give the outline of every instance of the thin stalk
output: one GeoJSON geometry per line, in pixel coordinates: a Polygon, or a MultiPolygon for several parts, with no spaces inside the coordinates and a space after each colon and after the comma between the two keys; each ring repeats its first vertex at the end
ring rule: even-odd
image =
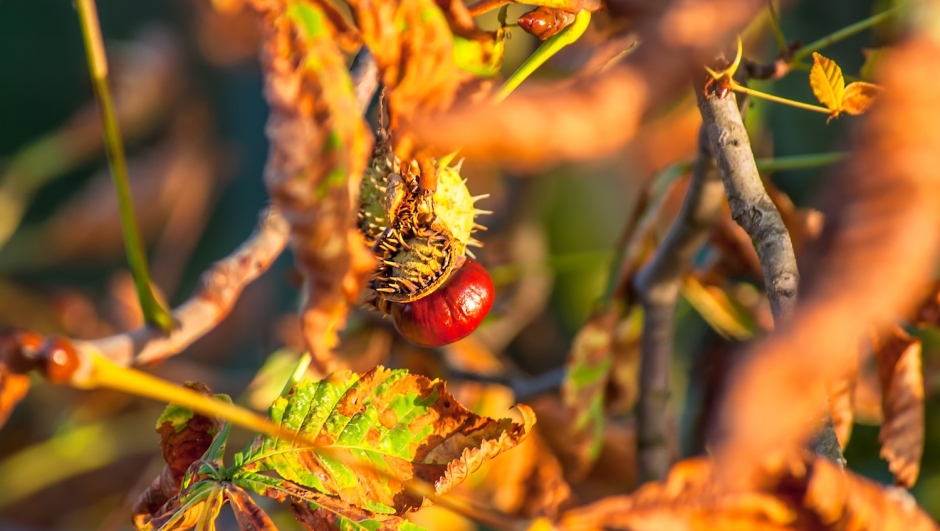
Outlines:
{"type": "Polygon", "coordinates": [[[799,108],[827,114],[832,114],[833,111],[827,108],[804,103],[776,96],[745,87],[735,83],[732,86],[732,90],[750,95],[756,97],[799,108]]]}
{"type": "Polygon", "coordinates": [[[770,22],[773,33],[777,41],[779,52],[786,52],[789,48],[786,40],[779,25],[779,19],[774,4],[773,0],[769,0],[768,2],[770,17],[770,22]]]}
{"type": "Polygon", "coordinates": [[[493,99],[497,104],[502,101],[516,88],[538,68],[563,48],[578,40],[583,34],[591,20],[591,13],[585,9],[577,14],[574,22],[556,35],[546,40],[505,82],[497,91],[493,99]]]}
{"type": "Polygon", "coordinates": [[[799,63],[801,60],[826,47],[867,29],[885,20],[898,12],[899,6],[887,10],[845,27],[805,46],[796,51],[790,61],[790,65],[799,63]]]}
{"type": "Polygon", "coordinates": [[[158,302],[152,290],[146,256],[140,238],[132,201],[123,143],[108,81],[108,67],[96,8],[94,0],[77,0],[76,3],[91,77],[104,129],[105,145],[113,180],[118,196],[121,221],[129,267],[133,276],[143,314],[147,322],[156,325],[166,333],[173,329],[173,320],[168,310],[158,302]]]}
{"type": "Polygon", "coordinates": [[[787,170],[808,169],[825,166],[840,162],[848,157],[848,152],[833,152],[816,154],[769,158],[756,159],[757,169],[762,172],[787,171],[787,170]]]}
{"type": "Polygon", "coordinates": [[[294,369],[285,384],[280,394],[282,397],[286,396],[291,389],[300,381],[302,380],[312,360],[312,356],[307,352],[302,354],[297,363],[294,369]]]}

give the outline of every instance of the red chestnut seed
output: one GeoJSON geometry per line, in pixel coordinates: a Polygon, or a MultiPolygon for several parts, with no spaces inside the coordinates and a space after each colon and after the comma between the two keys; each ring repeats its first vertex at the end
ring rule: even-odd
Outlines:
{"type": "Polygon", "coordinates": [[[494,287],[488,272],[477,262],[468,258],[462,266],[451,274],[450,278],[436,290],[425,297],[408,303],[392,304],[391,314],[397,330],[409,341],[417,345],[427,347],[438,347],[457,341],[467,336],[477,328],[492,307],[494,296],[494,287]]]}

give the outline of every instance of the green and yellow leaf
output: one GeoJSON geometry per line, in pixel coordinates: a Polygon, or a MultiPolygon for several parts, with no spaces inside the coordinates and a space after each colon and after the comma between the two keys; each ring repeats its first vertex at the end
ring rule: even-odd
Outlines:
{"type": "Polygon", "coordinates": [[[443,382],[409,374],[404,370],[392,370],[379,367],[360,375],[347,371],[336,372],[319,382],[301,381],[271,406],[271,419],[283,429],[314,441],[317,446],[298,446],[294,441],[279,437],[260,436],[248,451],[235,459],[244,472],[275,472],[283,479],[340,499],[345,503],[379,514],[398,514],[424,504],[424,497],[405,488],[408,481],[418,480],[433,486],[434,495],[444,494],[487,461],[523,442],[535,420],[533,412],[525,405],[517,406],[524,419],[520,425],[508,419],[496,420],[476,415],[459,404],[446,390],[443,382]]]}

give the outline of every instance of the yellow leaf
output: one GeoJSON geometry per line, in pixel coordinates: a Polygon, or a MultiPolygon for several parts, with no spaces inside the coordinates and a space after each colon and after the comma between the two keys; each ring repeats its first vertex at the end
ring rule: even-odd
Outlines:
{"type": "Polygon", "coordinates": [[[833,112],[833,117],[841,112],[845,88],[844,78],[841,69],[834,61],[814,52],[813,55],[814,63],[810,71],[809,80],[813,91],[819,101],[833,112]]]}
{"type": "Polygon", "coordinates": [[[852,115],[858,115],[864,113],[874,102],[875,97],[883,89],[876,85],[865,82],[853,82],[846,87],[844,92],[841,110],[852,115]]]}

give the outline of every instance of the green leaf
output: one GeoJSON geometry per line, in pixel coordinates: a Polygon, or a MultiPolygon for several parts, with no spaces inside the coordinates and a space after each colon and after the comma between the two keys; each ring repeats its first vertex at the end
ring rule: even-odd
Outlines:
{"type": "Polygon", "coordinates": [[[233,477],[245,477],[243,473],[274,471],[284,480],[340,499],[347,504],[380,514],[397,514],[422,505],[422,497],[404,489],[405,482],[415,479],[432,484],[437,495],[447,492],[486,461],[522,442],[534,421],[534,415],[526,405],[517,406],[526,422],[517,424],[508,419],[494,420],[476,415],[459,404],[446,390],[443,382],[397,370],[378,367],[360,376],[348,371],[336,372],[320,382],[303,381],[294,386],[287,395],[276,400],[270,410],[271,420],[285,430],[315,441],[317,446],[297,447],[294,441],[278,437],[259,436],[248,450],[236,458],[242,465],[233,477]]]}

